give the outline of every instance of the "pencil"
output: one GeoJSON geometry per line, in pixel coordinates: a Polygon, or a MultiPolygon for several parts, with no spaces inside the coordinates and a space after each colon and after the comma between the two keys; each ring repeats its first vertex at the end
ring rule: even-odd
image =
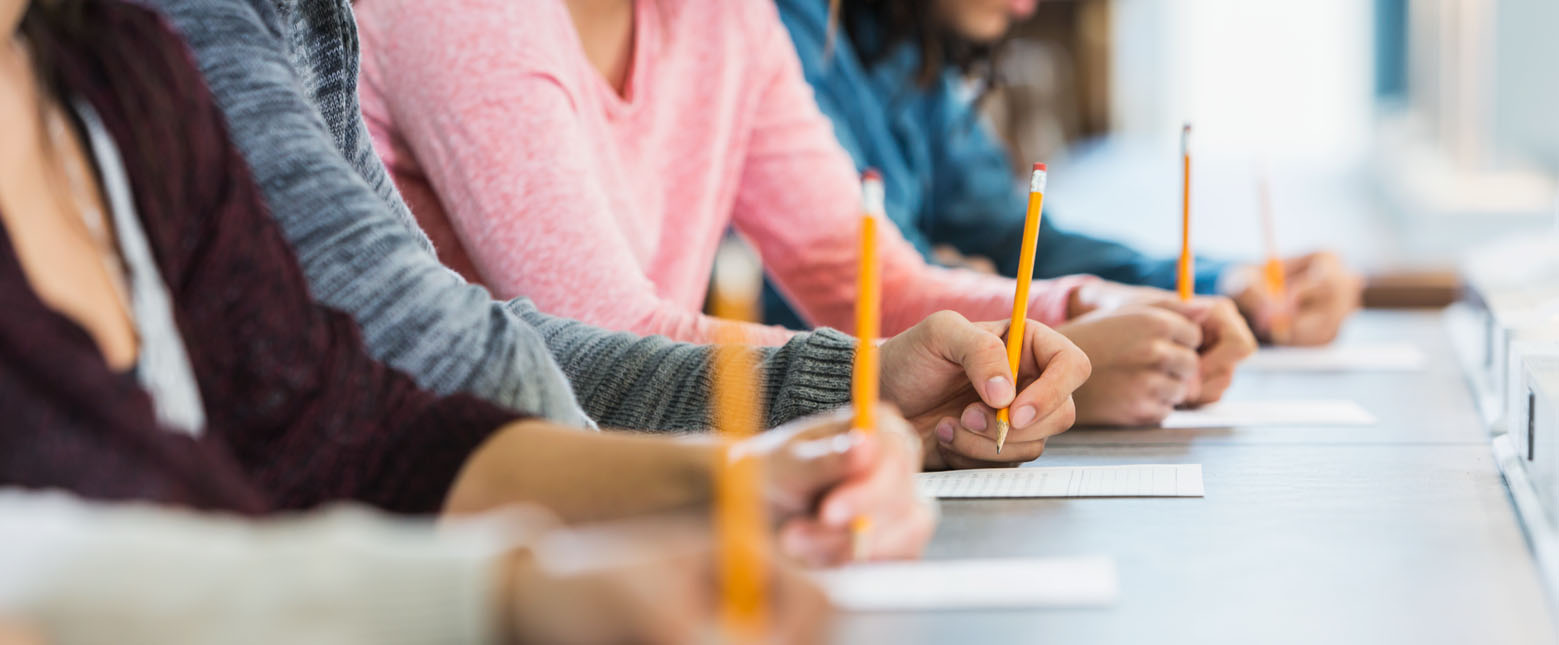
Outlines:
{"type": "MultiPolygon", "coordinates": [[[[1273,209],[1271,198],[1269,177],[1263,168],[1258,177],[1258,186],[1264,241],[1267,258],[1264,268],[1264,282],[1269,295],[1279,302],[1286,302],[1285,269],[1278,250],[1273,209]]],[[[1280,336],[1287,336],[1288,318],[1286,310],[1272,319],[1273,334],[1280,336]]]]}
{"type": "MultiPolygon", "coordinates": [[[[716,467],[716,525],[721,591],[721,619],[727,642],[757,642],[766,626],[766,586],[767,520],[761,496],[762,473],[756,456],[732,452],[727,448],[716,467]]],[[[756,433],[760,423],[759,403],[755,397],[757,357],[743,342],[743,335],[738,325],[726,324],[716,332],[718,342],[714,357],[715,425],[728,447],[756,433]]],[[[718,251],[713,294],[713,314],[721,318],[739,322],[755,321],[761,282],[761,270],[748,251],[735,242],[728,242],[718,251]]]]}
{"type": "MultiPolygon", "coordinates": [[[[1025,333],[1029,295],[1034,269],[1037,237],[1041,221],[1042,206],[1047,175],[1046,164],[1036,162],[1033,167],[1018,271],[1016,277],[1016,289],[1006,345],[1009,363],[1016,387],[1016,380],[1021,362],[1023,340],[1025,333]]],[[[1010,407],[1004,407],[997,411],[997,429],[996,452],[1000,455],[1010,428],[1010,407]]]]}
{"type": "Polygon", "coordinates": [[[1181,301],[1189,301],[1194,293],[1194,259],[1191,248],[1190,206],[1191,202],[1190,181],[1191,170],[1190,149],[1191,125],[1187,123],[1183,125],[1181,140],[1181,153],[1183,164],[1182,234],[1180,255],[1178,266],[1178,294],[1181,301]]]}
{"type": "MultiPolygon", "coordinates": [[[[878,218],[884,213],[884,189],[880,175],[874,170],[868,169],[864,174],[862,182],[862,208],[856,312],[856,325],[857,349],[853,374],[853,397],[854,409],[853,428],[868,434],[875,432],[877,426],[876,407],[879,396],[879,367],[877,339],[880,332],[880,313],[881,291],[880,268],[876,251],[878,218]]],[[[867,534],[872,526],[870,516],[862,515],[855,518],[852,524],[852,557],[857,560],[864,559],[867,534]]]]}

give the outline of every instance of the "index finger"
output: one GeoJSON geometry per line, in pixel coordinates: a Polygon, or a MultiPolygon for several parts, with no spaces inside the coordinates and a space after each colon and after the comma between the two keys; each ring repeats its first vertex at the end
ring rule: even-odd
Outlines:
{"type": "Polygon", "coordinates": [[[1288,294],[1290,303],[1297,309],[1302,308],[1305,304],[1325,300],[1332,296],[1330,282],[1323,273],[1319,275],[1314,272],[1305,272],[1294,280],[1288,294]]]}
{"type": "Polygon", "coordinates": [[[1253,354],[1258,345],[1249,326],[1232,301],[1219,298],[1213,301],[1213,306],[1205,324],[1209,327],[1207,336],[1211,337],[1212,345],[1204,349],[1202,353],[1204,360],[1208,362],[1234,364],[1253,354]]]}
{"type": "Polygon", "coordinates": [[[1092,364],[1084,352],[1063,335],[1048,327],[1030,320],[1025,327],[1025,343],[1029,350],[1019,371],[1038,375],[1035,379],[1020,389],[1011,407],[1016,408],[1025,405],[1033,405],[1038,418],[1044,418],[1062,407],[1071,396],[1091,375],[1092,364]]]}

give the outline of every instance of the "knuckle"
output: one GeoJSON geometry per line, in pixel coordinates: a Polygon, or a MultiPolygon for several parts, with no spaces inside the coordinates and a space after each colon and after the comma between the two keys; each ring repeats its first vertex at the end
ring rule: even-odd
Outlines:
{"type": "Polygon", "coordinates": [[[1168,337],[1172,335],[1177,322],[1178,314],[1164,309],[1154,309],[1144,315],[1143,327],[1145,332],[1155,337],[1168,337]]]}
{"type": "Polygon", "coordinates": [[[950,330],[956,326],[957,322],[956,318],[962,318],[958,314],[945,310],[933,312],[925,318],[924,323],[929,331],[941,333],[950,330]]]}
{"type": "Polygon", "coordinates": [[[1005,361],[1006,353],[1006,346],[1002,338],[992,334],[982,334],[980,342],[982,352],[987,353],[994,352],[1000,354],[1003,361],[1005,361]]]}
{"type": "Polygon", "coordinates": [[[1173,347],[1165,340],[1156,340],[1149,346],[1145,357],[1151,367],[1158,371],[1169,371],[1173,366],[1175,354],[1173,347]]]}
{"type": "Polygon", "coordinates": [[[1055,414],[1057,429],[1054,434],[1058,434],[1069,429],[1076,424],[1077,416],[1077,411],[1075,403],[1071,397],[1068,397],[1062,406],[1055,414]]]}

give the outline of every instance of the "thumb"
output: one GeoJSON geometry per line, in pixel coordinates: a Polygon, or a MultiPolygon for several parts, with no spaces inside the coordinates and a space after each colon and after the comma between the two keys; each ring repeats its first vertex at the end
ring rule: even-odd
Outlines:
{"type": "Polygon", "coordinates": [[[800,438],[787,444],[777,456],[774,477],[781,494],[781,506],[794,506],[798,511],[806,508],[830,490],[855,477],[868,472],[881,451],[876,438],[857,430],[816,438],[800,438]]]}
{"type": "Polygon", "coordinates": [[[1009,362],[1006,345],[1000,334],[1006,331],[1007,324],[999,322],[975,324],[956,314],[941,318],[932,330],[936,350],[943,358],[959,365],[984,403],[997,409],[1009,406],[1016,395],[1015,376],[1009,362]]]}

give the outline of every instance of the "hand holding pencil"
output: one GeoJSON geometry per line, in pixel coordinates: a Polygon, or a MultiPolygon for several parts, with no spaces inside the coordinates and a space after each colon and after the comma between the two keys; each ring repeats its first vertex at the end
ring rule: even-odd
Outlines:
{"type": "MultiPolygon", "coordinates": [[[[1070,394],[1088,377],[1087,359],[1076,346],[1043,325],[1028,323],[1027,310],[1046,173],[1044,164],[1035,164],[1021,254],[1019,278],[1016,282],[1012,317],[1005,323],[972,323],[953,312],[940,312],[883,344],[883,354],[893,360],[893,368],[882,372],[889,400],[899,402],[916,422],[929,447],[926,468],[971,467],[1034,459],[1042,451],[1045,438],[1069,428],[1075,413],[1070,394]],[[1004,454],[1015,426],[1021,446],[1016,454],[1004,454]],[[988,420],[984,412],[988,408],[996,418],[988,420]]],[[[857,363],[875,365],[878,352],[873,347],[869,360],[857,363]]],[[[863,281],[862,294],[877,288],[863,281]]],[[[872,247],[863,245],[863,263],[872,247]]],[[[871,326],[875,333],[874,318],[863,317],[871,326]]],[[[866,377],[857,371],[858,385],[866,377]]],[[[862,276],[870,275],[863,264],[862,276]]]]}
{"type": "Polygon", "coordinates": [[[1312,345],[1330,342],[1337,334],[1343,322],[1359,308],[1363,285],[1362,278],[1348,269],[1337,255],[1327,252],[1318,252],[1286,259],[1280,255],[1277,236],[1275,210],[1269,177],[1264,170],[1258,173],[1258,203],[1262,226],[1265,261],[1259,266],[1239,267],[1229,271],[1220,285],[1235,301],[1259,338],[1278,344],[1312,345]]]}

